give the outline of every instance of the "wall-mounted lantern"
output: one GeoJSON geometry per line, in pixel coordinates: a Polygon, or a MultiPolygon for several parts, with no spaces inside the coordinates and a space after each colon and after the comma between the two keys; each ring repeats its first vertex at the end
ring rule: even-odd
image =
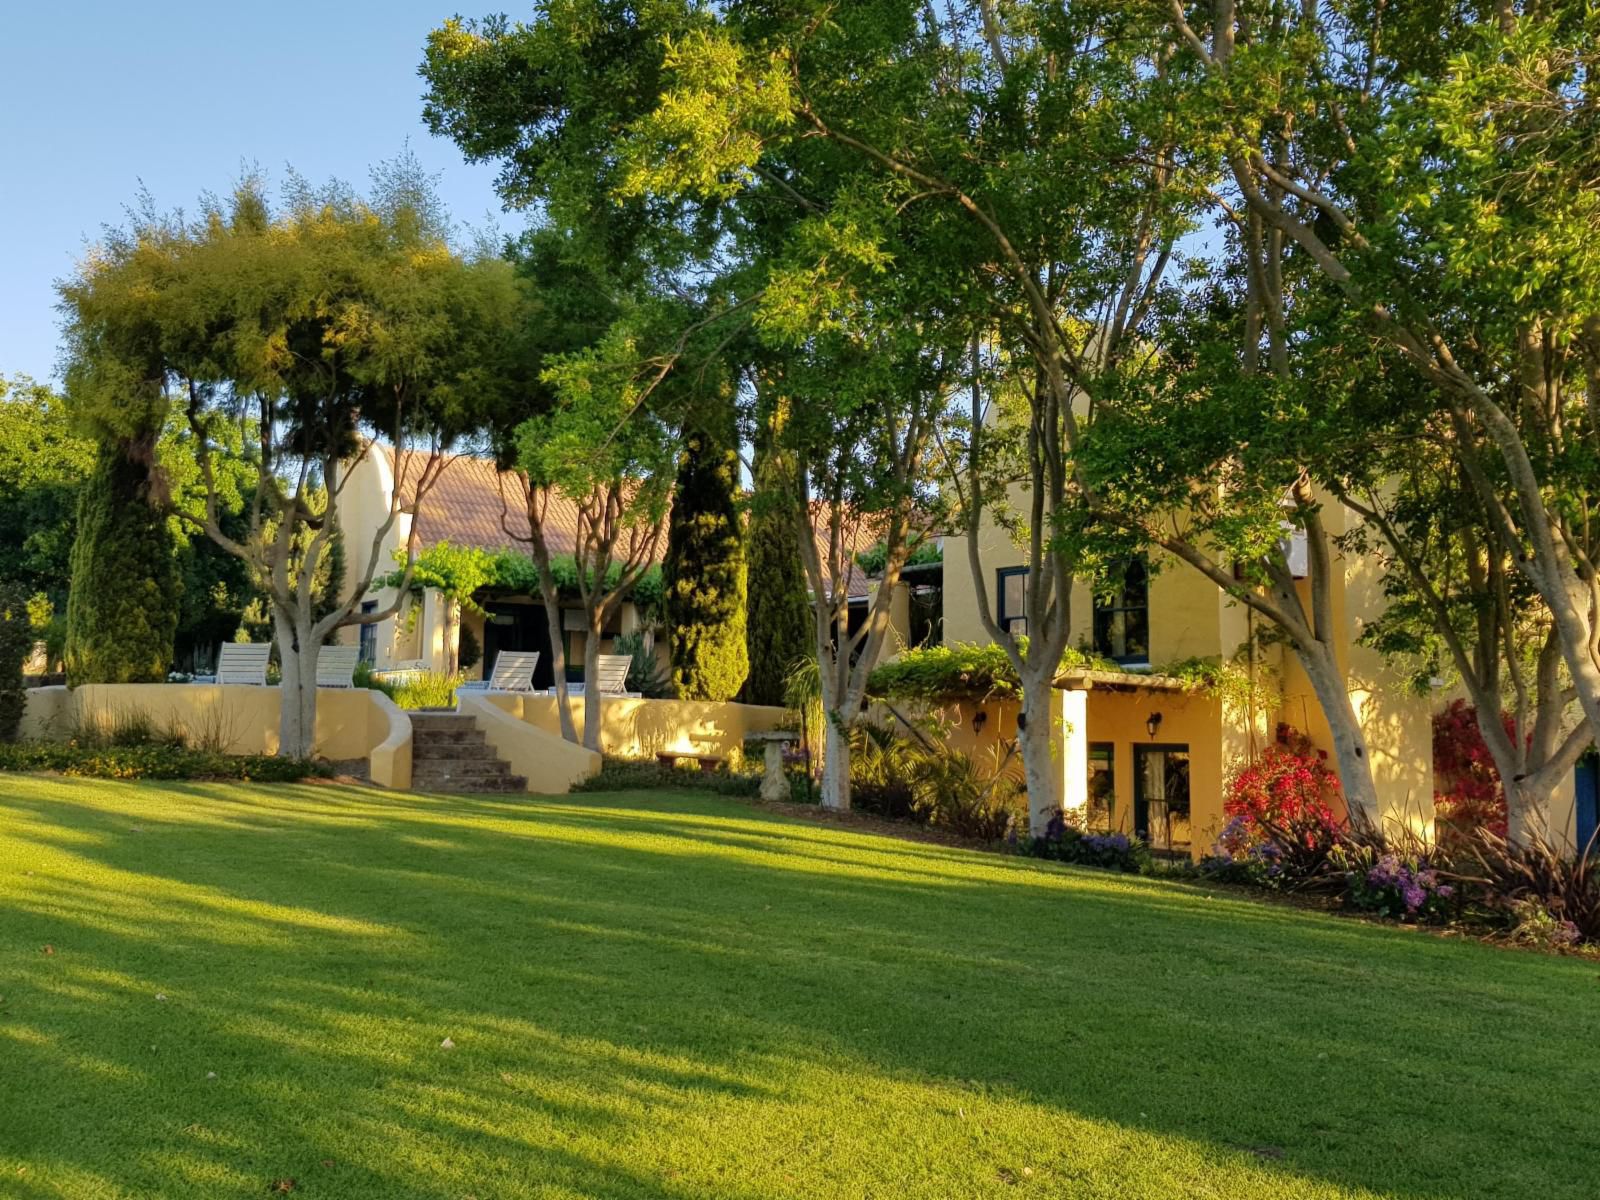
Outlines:
{"type": "Polygon", "coordinates": [[[1159,711],[1150,713],[1146,720],[1145,724],[1148,736],[1152,739],[1155,738],[1162,722],[1164,716],[1159,711]]]}

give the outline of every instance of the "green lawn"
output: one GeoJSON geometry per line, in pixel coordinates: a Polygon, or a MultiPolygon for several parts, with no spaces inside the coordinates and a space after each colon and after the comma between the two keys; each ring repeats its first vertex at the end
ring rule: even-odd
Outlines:
{"type": "Polygon", "coordinates": [[[0,775],[0,1197],[261,1197],[282,1178],[301,1196],[338,1198],[841,1197],[1592,1197],[1600,1192],[1600,965],[1502,951],[1138,880],[887,840],[770,818],[736,802],[684,794],[530,802],[403,796],[331,786],[134,785],[0,775]]]}

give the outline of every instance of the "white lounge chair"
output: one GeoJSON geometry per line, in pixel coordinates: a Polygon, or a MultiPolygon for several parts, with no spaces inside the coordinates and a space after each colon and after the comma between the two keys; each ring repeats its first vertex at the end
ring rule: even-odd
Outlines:
{"type": "Polygon", "coordinates": [[[462,684],[458,690],[477,691],[496,691],[529,693],[533,692],[533,676],[540,657],[540,652],[499,651],[496,657],[489,679],[485,681],[475,681],[462,684]]]}
{"type": "Polygon", "coordinates": [[[623,696],[631,695],[626,690],[626,680],[632,664],[632,657],[628,655],[607,655],[603,654],[599,656],[597,673],[597,688],[602,695],[623,696]]]}
{"type": "Polygon", "coordinates": [[[223,643],[220,648],[215,678],[215,682],[220,685],[266,686],[266,679],[271,647],[270,643],[223,643]]]}
{"type": "Polygon", "coordinates": [[[353,687],[353,677],[360,655],[360,646],[339,646],[324,646],[319,653],[317,684],[318,688],[341,688],[348,689],[353,687]]]}
{"type": "MultiPolygon", "coordinates": [[[[598,679],[597,687],[601,695],[635,698],[641,697],[642,693],[626,691],[626,681],[633,659],[628,655],[600,655],[597,673],[598,679]]],[[[567,690],[570,696],[583,696],[586,690],[586,681],[568,682],[567,690]]],[[[546,694],[556,695],[556,689],[551,687],[546,694]]]]}

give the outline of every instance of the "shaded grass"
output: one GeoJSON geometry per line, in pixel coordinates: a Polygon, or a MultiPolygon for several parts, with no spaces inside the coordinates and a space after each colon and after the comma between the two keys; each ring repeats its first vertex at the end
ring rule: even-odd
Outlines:
{"type": "Polygon", "coordinates": [[[1024,862],[783,821],[728,800],[685,793],[503,801],[421,797],[330,786],[152,785],[25,777],[0,780],[0,1195],[22,1197],[248,1197],[290,1178],[296,1195],[347,1198],[800,1197],[1577,1197],[1594,1195],[1600,1160],[1593,1122],[1600,1053],[1600,973],[1592,963],[1515,954],[1137,879],[1024,862]]]}

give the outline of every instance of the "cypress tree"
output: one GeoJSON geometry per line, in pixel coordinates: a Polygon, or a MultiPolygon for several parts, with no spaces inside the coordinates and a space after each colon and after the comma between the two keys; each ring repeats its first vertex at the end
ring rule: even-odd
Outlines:
{"type": "Polygon", "coordinates": [[[749,672],[744,698],[752,704],[784,705],[787,677],[797,663],[814,655],[812,613],[805,574],[784,492],[793,485],[780,456],[759,445],[755,467],[754,494],[747,535],[749,601],[747,625],[749,672]]]}
{"type": "Polygon", "coordinates": [[[66,658],[69,684],[153,682],[165,680],[172,659],[178,618],[180,587],[174,541],[169,525],[152,492],[151,453],[140,455],[138,444],[118,442],[101,446],[92,473],[80,493],[68,605],[66,658]]]}
{"type": "Polygon", "coordinates": [[[747,675],[746,638],[746,579],[743,529],[738,508],[739,471],[729,415],[727,430],[694,429],[689,433],[676,484],[663,571],[665,617],[669,632],[672,679],[678,698],[723,701],[736,696],[747,675]]]}

